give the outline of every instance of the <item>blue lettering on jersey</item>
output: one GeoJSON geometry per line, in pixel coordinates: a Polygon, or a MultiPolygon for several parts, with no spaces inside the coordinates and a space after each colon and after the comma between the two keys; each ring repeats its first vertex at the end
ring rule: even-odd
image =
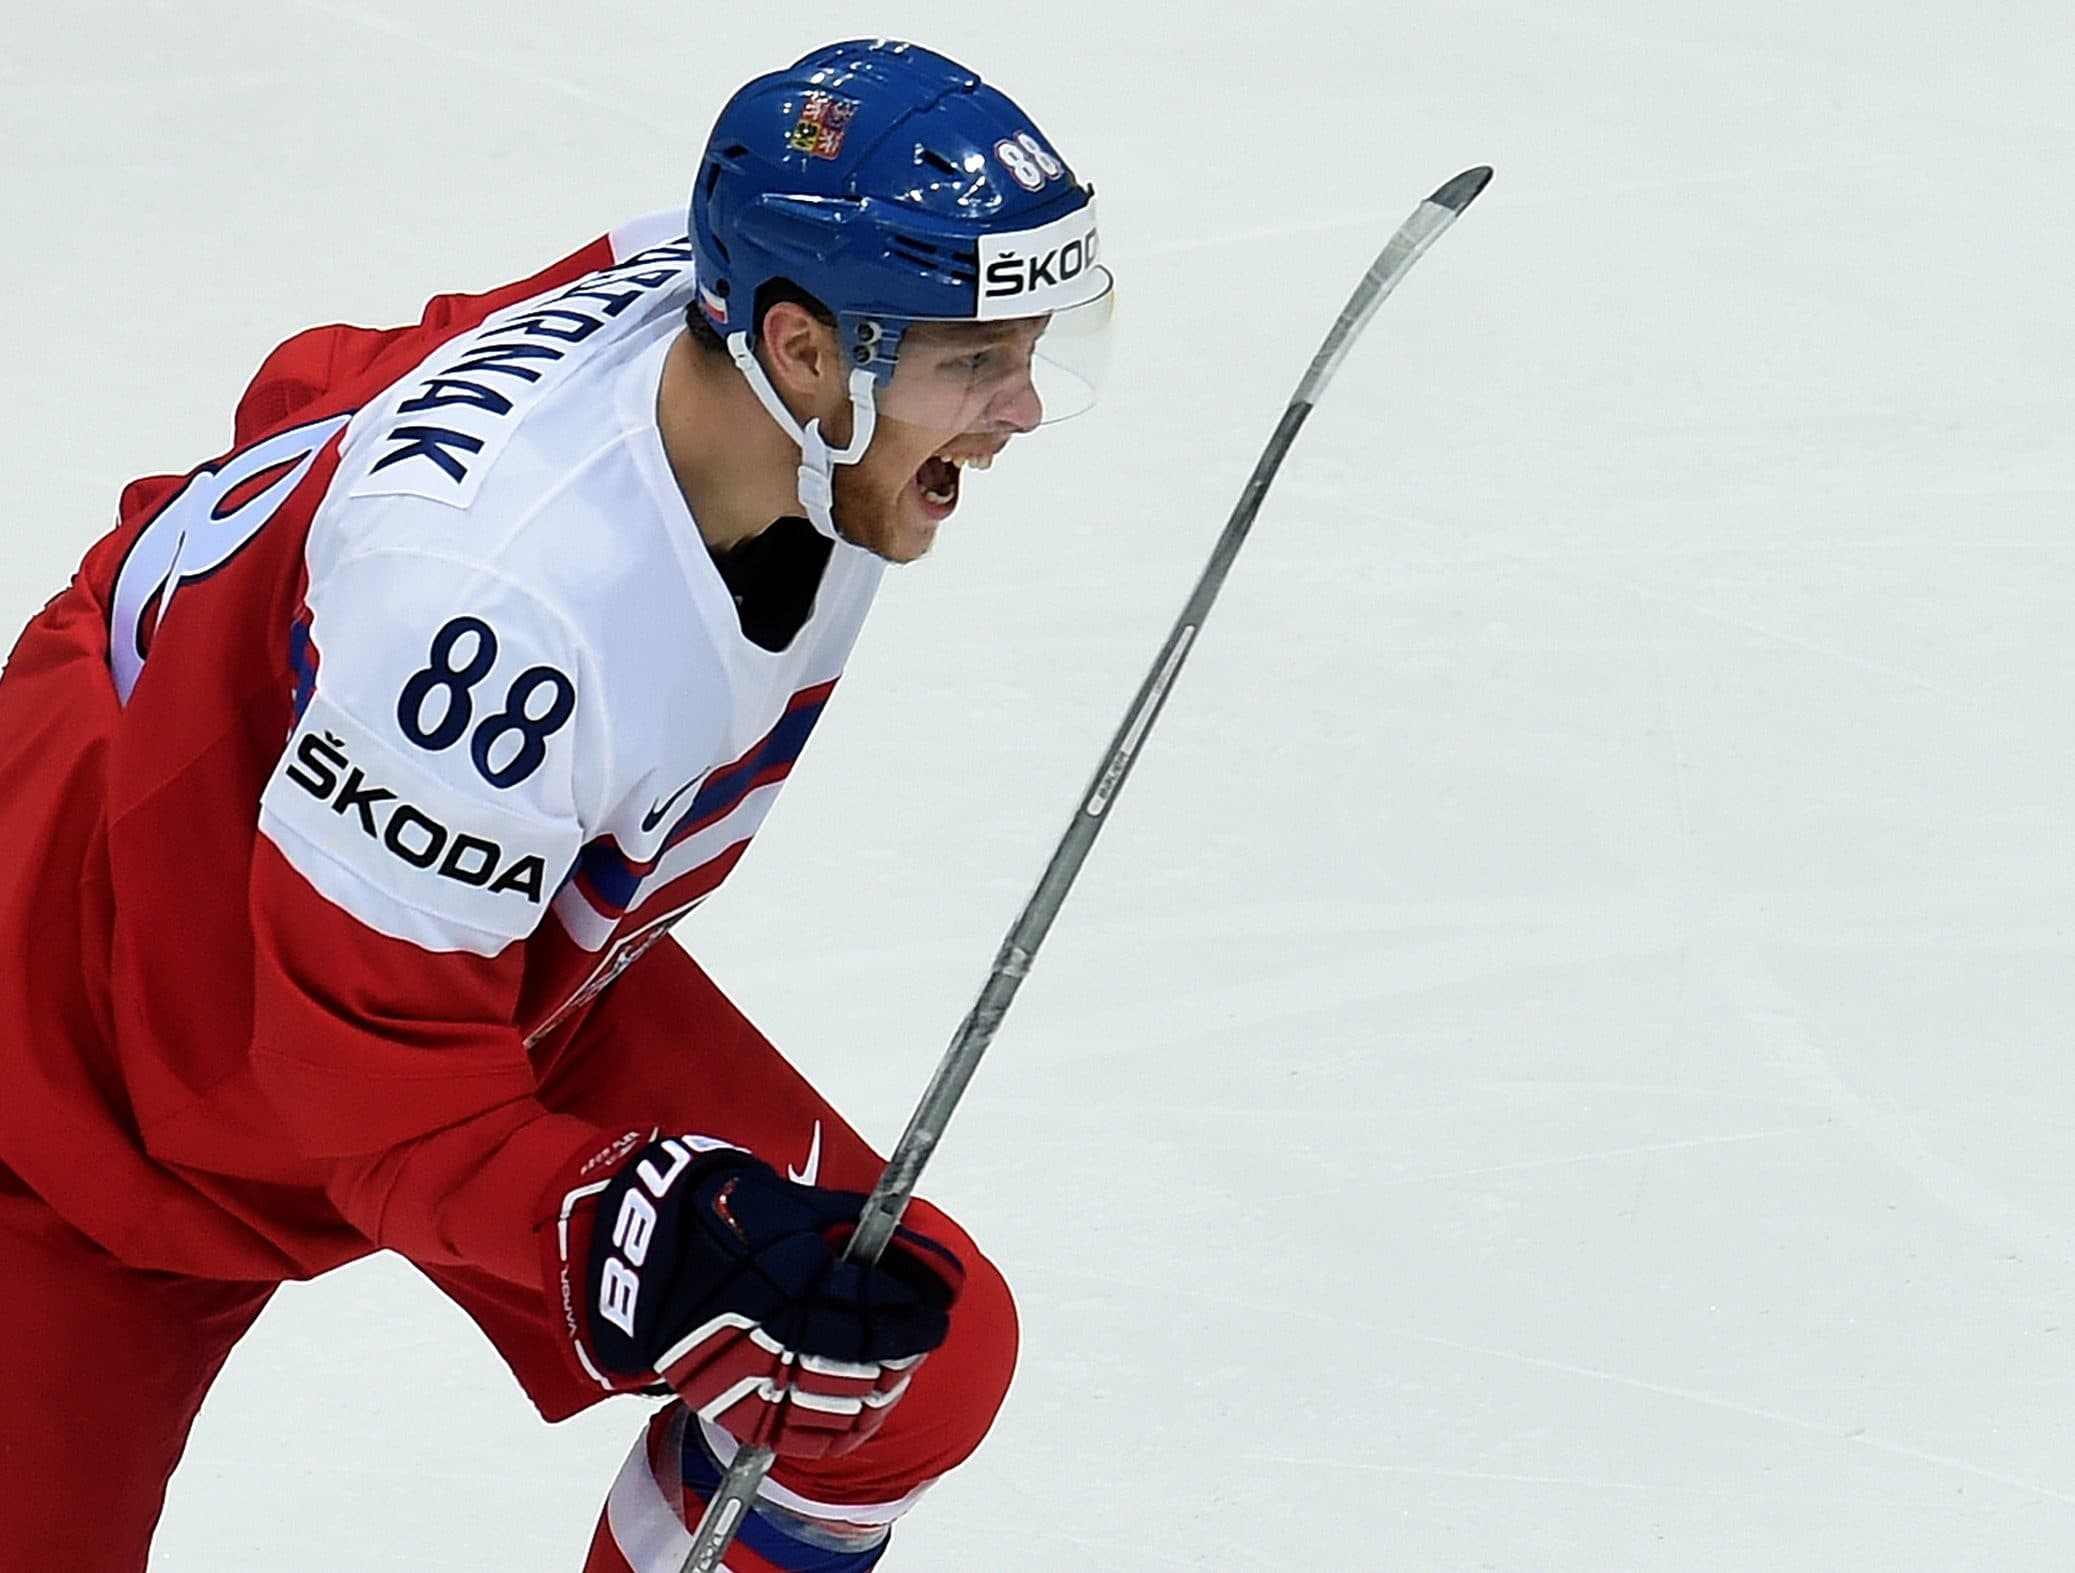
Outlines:
{"type": "Polygon", "coordinates": [[[573,344],[583,342],[606,325],[602,318],[571,309],[548,306],[538,309],[507,324],[507,331],[522,331],[531,336],[552,339],[573,344]]]}
{"type": "Polygon", "coordinates": [[[477,454],[484,447],[481,439],[443,428],[419,425],[392,427],[388,440],[401,445],[393,448],[373,465],[372,471],[377,472],[412,458],[427,458],[457,483],[466,479],[467,463],[459,454],[477,454]]]}
{"type": "Polygon", "coordinates": [[[498,415],[508,414],[513,405],[510,399],[483,385],[460,377],[433,376],[425,380],[426,392],[398,405],[399,413],[416,413],[452,405],[472,405],[498,415]]]}
{"type": "Polygon", "coordinates": [[[560,361],[563,353],[547,346],[532,344],[501,344],[478,347],[450,369],[452,376],[494,374],[511,376],[529,384],[541,381],[541,371],[522,363],[528,360],[560,361]]]}
{"type": "Polygon", "coordinates": [[[472,496],[483,456],[501,446],[516,412],[551,386],[573,347],[584,343],[636,306],[662,292],[690,286],[694,251],[687,239],[654,248],[589,275],[556,294],[499,315],[453,344],[406,387],[389,423],[370,438],[381,450],[354,494],[411,494],[465,506],[472,496]],[[429,424],[421,417],[439,410],[442,424],[429,424]]]}

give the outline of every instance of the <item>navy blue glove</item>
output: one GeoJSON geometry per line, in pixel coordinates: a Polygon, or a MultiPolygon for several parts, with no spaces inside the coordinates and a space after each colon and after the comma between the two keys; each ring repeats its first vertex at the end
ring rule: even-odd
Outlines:
{"type": "Polygon", "coordinates": [[[582,1353],[614,1385],[643,1386],[661,1377],[696,1411],[739,1437],[796,1458],[846,1453],[878,1430],[925,1355],[943,1342],[964,1272],[956,1257],[940,1244],[904,1227],[876,1266],[849,1263],[839,1254],[861,1214],[863,1194],[795,1184],[745,1150],[687,1137],[652,1141],[618,1161],[601,1189],[595,1169],[559,1210],[564,1297],[582,1353]]]}

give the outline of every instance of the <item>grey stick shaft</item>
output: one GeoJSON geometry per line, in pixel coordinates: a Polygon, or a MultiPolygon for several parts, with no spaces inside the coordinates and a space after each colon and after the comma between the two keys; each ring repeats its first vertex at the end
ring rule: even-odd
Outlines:
{"type": "MultiPolygon", "coordinates": [[[[845,1255],[851,1260],[875,1262],[891,1240],[928,1160],[1018,990],[1121,789],[1184,664],[1286,454],[1356,337],[1403,276],[1487,184],[1493,172],[1482,165],[1455,177],[1423,202],[1396,232],[1361,280],[1307,370],[1261,455],[1194,590],[1110,744],[1110,748],[1040,880],[997,954],[992,972],[955,1035],[867,1201],[845,1255]]],[[[740,1448],[703,1515],[681,1573],[714,1573],[774,1459],[768,1447],[740,1448]]]]}

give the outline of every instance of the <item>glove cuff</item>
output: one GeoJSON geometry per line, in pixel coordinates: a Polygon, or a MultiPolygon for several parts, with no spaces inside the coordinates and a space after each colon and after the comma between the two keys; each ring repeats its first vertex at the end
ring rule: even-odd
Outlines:
{"type": "Polygon", "coordinates": [[[588,1282],[597,1228],[614,1226],[600,1215],[600,1201],[618,1178],[638,1163],[653,1162],[664,1168],[715,1152],[747,1153],[728,1142],[690,1134],[663,1140],[658,1126],[606,1134],[579,1150],[546,1186],[536,1209],[534,1225],[540,1253],[543,1288],[551,1310],[563,1328],[565,1353],[584,1378],[608,1392],[631,1392],[651,1387],[657,1379],[651,1371],[609,1372],[597,1357],[593,1326],[596,1286],[588,1282]]]}

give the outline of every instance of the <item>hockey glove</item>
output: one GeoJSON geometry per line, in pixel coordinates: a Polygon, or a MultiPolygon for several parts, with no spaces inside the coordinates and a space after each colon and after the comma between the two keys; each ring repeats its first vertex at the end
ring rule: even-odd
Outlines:
{"type": "Polygon", "coordinates": [[[561,1198],[543,1243],[579,1359],[604,1384],[621,1390],[665,1381],[689,1407],[739,1438],[796,1458],[831,1457],[854,1449],[880,1427],[925,1355],[942,1343],[964,1271],[954,1254],[905,1227],[874,1267],[846,1262],[840,1253],[864,1205],[863,1195],[794,1184],[742,1149],[695,1137],[647,1141],[631,1133],[593,1159],[561,1198]]]}

